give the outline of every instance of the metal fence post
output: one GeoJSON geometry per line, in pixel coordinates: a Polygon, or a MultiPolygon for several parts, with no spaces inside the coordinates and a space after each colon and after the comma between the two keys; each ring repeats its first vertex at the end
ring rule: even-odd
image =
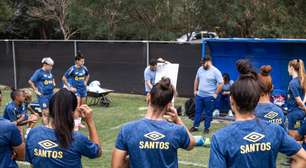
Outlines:
{"type": "Polygon", "coordinates": [[[14,88],[17,89],[17,77],[16,62],[15,48],[15,44],[13,39],[12,42],[12,51],[13,61],[14,75],[14,88]]]}
{"type": "Polygon", "coordinates": [[[147,67],[149,64],[149,54],[150,50],[149,45],[149,41],[147,41],[146,44],[146,55],[147,59],[146,57],[147,63],[147,67]]]}
{"type": "Polygon", "coordinates": [[[74,40],[74,56],[78,55],[77,54],[77,42],[78,41],[74,40]]]}

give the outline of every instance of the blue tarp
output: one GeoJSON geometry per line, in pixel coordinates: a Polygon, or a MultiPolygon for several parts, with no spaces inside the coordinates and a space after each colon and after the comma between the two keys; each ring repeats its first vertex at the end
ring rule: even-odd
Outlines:
{"type": "Polygon", "coordinates": [[[237,79],[238,74],[235,67],[235,63],[238,59],[243,58],[249,59],[259,73],[260,66],[265,65],[271,65],[273,69],[271,74],[273,78],[273,82],[276,89],[287,90],[290,78],[288,74],[288,63],[291,59],[295,59],[297,58],[302,59],[305,63],[306,57],[306,39],[268,39],[246,38],[220,38],[216,39],[203,39],[203,43],[202,58],[208,53],[212,56],[215,66],[219,68],[221,72],[228,72],[233,80],[237,79]]]}

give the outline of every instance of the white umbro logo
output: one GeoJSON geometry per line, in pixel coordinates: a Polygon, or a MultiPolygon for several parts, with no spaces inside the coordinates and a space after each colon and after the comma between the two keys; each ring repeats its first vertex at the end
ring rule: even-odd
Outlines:
{"type": "Polygon", "coordinates": [[[264,117],[270,119],[274,119],[277,115],[278,117],[278,113],[272,111],[270,112],[265,115],[264,116],[264,117]]]}
{"type": "Polygon", "coordinates": [[[156,141],[161,139],[165,137],[166,136],[158,132],[154,131],[152,132],[151,132],[147,134],[144,135],[145,137],[151,140],[156,141]]]}
{"type": "Polygon", "coordinates": [[[45,141],[40,141],[38,144],[45,149],[49,149],[53,148],[58,147],[58,144],[57,144],[50,140],[43,140],[45,141]]]}
{"type": "Polygon", "coordinates": [[[265,137],[265,135],[255,132],[253,132],[247,135],[242,139],[245,139],[246,140],[254,143],[259,141],[260,140],[265,137]]]}

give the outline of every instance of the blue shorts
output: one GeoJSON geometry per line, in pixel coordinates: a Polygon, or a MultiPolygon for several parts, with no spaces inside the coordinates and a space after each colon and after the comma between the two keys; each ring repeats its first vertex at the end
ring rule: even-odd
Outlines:
{"type": "Polygon", "coordinates": [[[74,94],[78,97],[82,97],[80,98],[87,97],[87,92],[86,88],[77,88],[77,92],[74,94]]]}
{"type": "Polygon", "coordinates": [[[40,106],[40,107],[42,110],[47,109],[48,109],[49,105],[49,102],[51,98],[53,95],[54,94],[49,94],[51,95],[47,95],[37,96],[38,102],[40,106]]]}

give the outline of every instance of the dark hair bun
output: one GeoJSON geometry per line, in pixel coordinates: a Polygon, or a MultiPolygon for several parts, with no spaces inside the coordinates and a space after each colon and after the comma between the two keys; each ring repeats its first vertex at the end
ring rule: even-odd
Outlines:
{"type": "Polygon", "coordinates": [[[237,61],[236,64],[237,69],[240,74],[248,74],[252,72],[252,66],[248,60],[245,59],[241,59],[237,61]]]}
{"type": "Polygon", "coordinates": [[[160,84],[160,88],[163,90],[168,90],[172,88],[170,87],[172,87],[170,78],[164,77],[158,82],[160,84]]]}
{"type": "Polygon", "coordinates": [[[266,76],[268,76],[271,71],[272,71],[272,67],[269,65],[263,65],[263,67],[262,65],[260,69],[261,71],[261,75],[266,76]]]}
{"type": "Polygon", "coordinates": [[[245,59],[241,59],[236,62],[236,67],[238,71],[240,74],[240,79],[250,78],[257,79],[257,75],[255,71],[254,71],[250,62],[248,61],[250,60],[245,59]]]}

